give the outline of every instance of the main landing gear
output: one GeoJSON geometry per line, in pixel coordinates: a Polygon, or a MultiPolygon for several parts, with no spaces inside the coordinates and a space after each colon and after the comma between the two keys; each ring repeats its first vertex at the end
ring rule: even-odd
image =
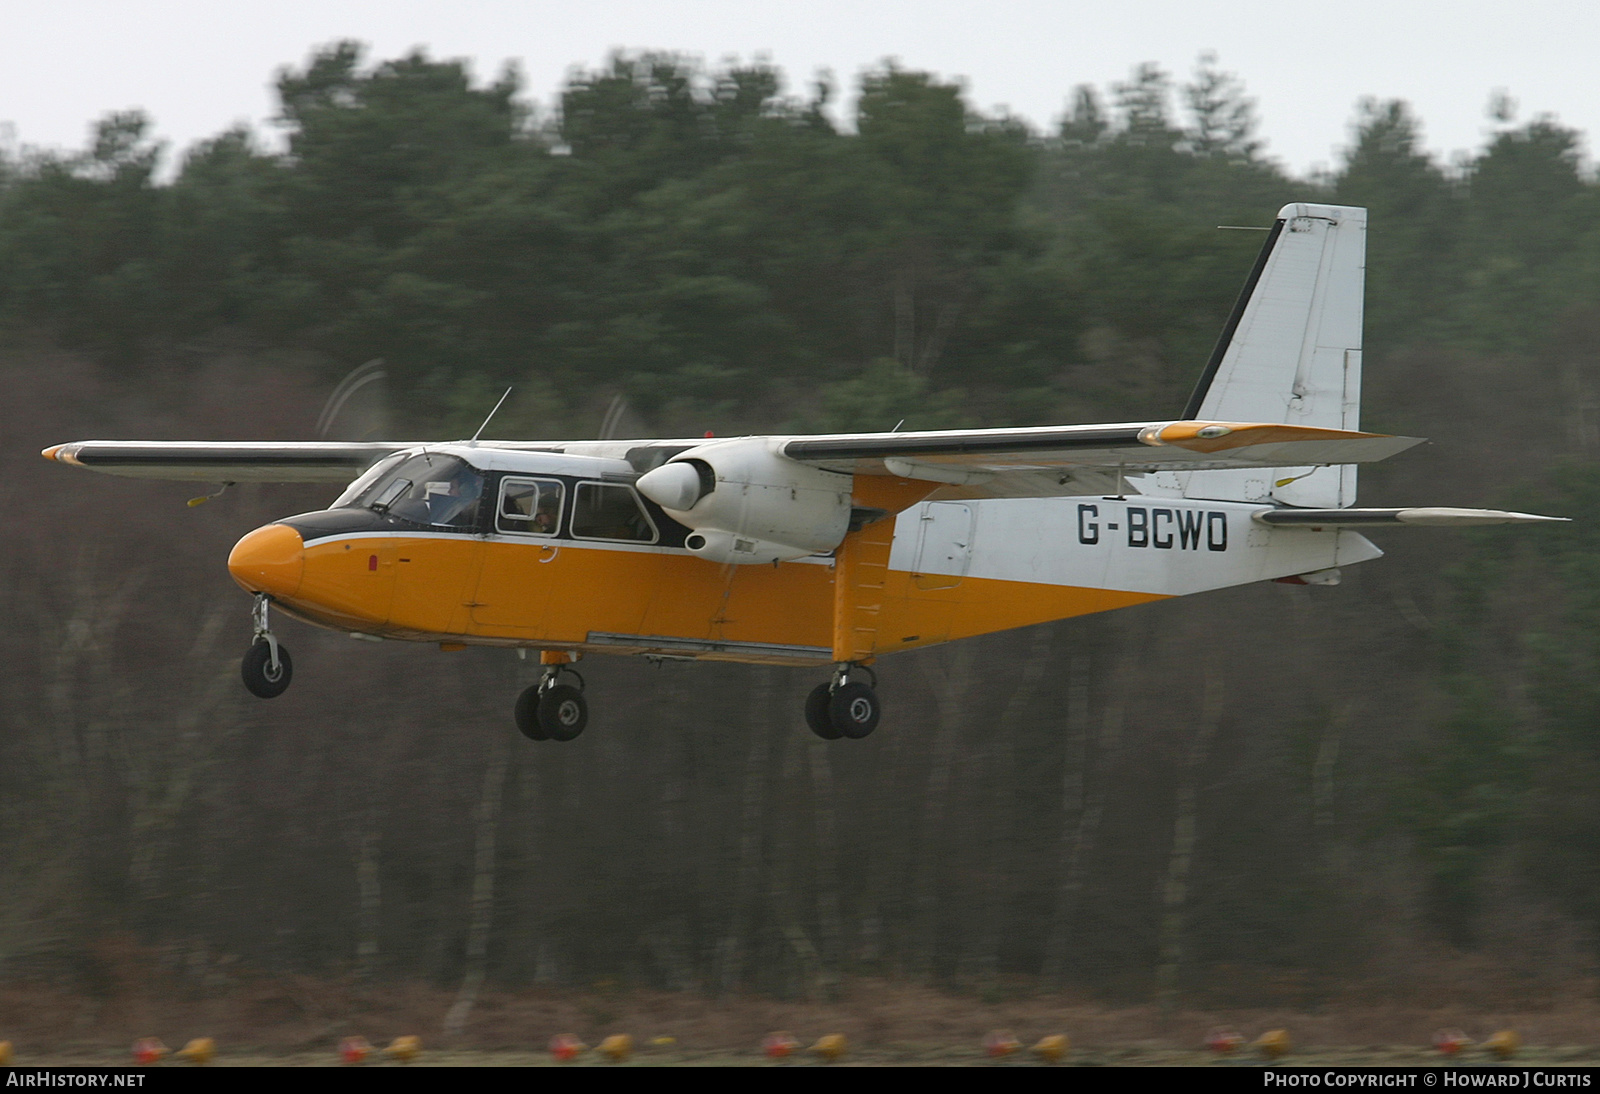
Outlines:
{"type": "Polygon", "coordinates": [[[531,740],[571,741],[582,733],[587,723],[587,703],[583,696],[584,684],[583,677],[564,663],[547,663],[540,683],[526,689],[519,697],[515,706],[514,716],[518,729],[531,740]],[[577,680],[576,686],[559,682],[563,672],[577,680]]]}
{"type": "Polygon", "coordinates": [[[806,722],[815,734],[826,740],[865,738],[877,728],[881,714],[881,703],[875,691],[877,681],[874,673],[864,665],[842,663],[837,665],[831,681],[818,685],[808,696],[805,706],[806,722]],[[872,685],[849,679],[851,672],[860,670],[872,679],[872,685]]]}
{"type": "Polygon", "coordinates": [[[252,615],[255,639],[241,662],[241,675],[247,689],[260,698],[269,699],[282,694],[290,684],[292,677],[292,662],[286,648],[280,644],[270,628],[268,615],[270,598],[266,595],[257,593],[255,599],[252,615]]]}

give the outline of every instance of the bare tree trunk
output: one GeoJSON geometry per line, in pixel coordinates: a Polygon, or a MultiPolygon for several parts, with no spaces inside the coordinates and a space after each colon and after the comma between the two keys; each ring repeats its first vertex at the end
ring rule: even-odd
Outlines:
{"type": "Polygon", "coordinates": [[[367,811],[364,821],[356,832],[347,834],[347,839],[352,843],[355,858],[358,899],[356,968],[358,980],[369,984],[375,976],[380,952],[379,941],[382,901],[378,848],[380,838],[378,810],[373,808],[367,811]]]}
{"type": "Polygon", "coordinates": [[[915,371],[920,375],[927,376],[937,364],[946,341],[964,307],[967,293],[963,292],[960,297],[945,304],[940,307],[934,329],[918,357],[915,371]]]}
{"type": "Polygon", "coordinates": [[[893,286],[895,328],[894,333],[894,357],[908,370],[913,369],[915,364],[914,349],[915,327],[914,276],[910,271],[902,267],[896,271],[893,286]]]}
{"type": "Polygon", "coordinates": [[[1343,734],[1353,716],[1354,702],[1340,702],[1329,714],[1312,767],[1312,832],[1317,880],[1322,896],[1317,914],[1313,916],[1309,929],[1319,961],[1313,962],[1330,971],[1346,929],[1347,906],[1340,898],[1348,889],[1348,847],[1340,838],[1336,808],[1336,773],[1343,734]]]}
{"type": "Polygon", "coordinates": [[[1092,661],[1085,654],[1074,654],[1069,664],[1065,751],[1063,757],[1061,807],[1061,825],[1057,857],[1057,890],[1050,934],[1047,939],[1043,975],[1048,982],[1059,984],[1065,974],[1066,956],[1070,942],[1070,921],[1080,887],[1085,813],[1085,765],[1090,707],[1089,676],[1092,661]]]}
{"type": "Polygon", "coordinates": [[[128,777],[133,790],[131,835],[130,881],[146,908],[158,897],[159,864],[173,830],[199,782],[214,761],[223,743],[238,729],[234,721],[214,717],[237,683],[237,667],[216,649],[221,629],[229,613],[227,602],[217,602],[208,613],[186,658],[185,673],[204,682],[190,693],[191,698],[174,719],[173,732],[150,743],[138,752],[126,748],[128,777]],[[204,732],[203,725],[221,725],[221,732],[204,732]]]}
{"type": "MultiPolygon", "coordinates": [[[[642,939],[669,990],[686,991],[696,988],[695,968],[690,952],[686,919],[679,910],[681,891],[692,871],[693,848],[685,818],[688,794],[684,765],[684,735],[670,732],[655,735],[660,744],[654,765],[659,789],[655,826],[657,850],[650,868],[651,914],[646,914],[647,926],[642,939]]],[[[690,706],[675,677],[667,687],[667,704],[675,710],[690,706]]]]}
{"type": "Polygon", "coordinates": [[[493,916],[496,868],[496,840],[504,782],[508,764],[506,742],[497,735],[485,774],[475,821],[476,830],[473,885],[463,980],[456,1000],[447,1014],[444,1024],[445,1037],[456,1037],[463,1031],[486,977],[487,945],[493,916]]]}
{"type": "Polygon", "coordinates": [[[753,666],[752,675],[749,742],[744,774],[731,906],[724,935],[718,946],[717,970],[713,980],[717,991],[726,993],[735,990],[743,984],[753,916],[760,890],[765,792],[771,748],[771,729],[775,687],[774,669],[768,666],[753,666]]]}
{"type": "MultiPolygon", "coordinates": [[[[769,872],[769,907],[794,958],[801,993],[806,1000],[815,1002],[827,998],[831,989],[823,970],[821,956],[801,920],[801,903],[798,890],[800,850],[796,823],[777,824],[774,833],[774,860],[778,865],[769,872]]],[[[781,746],[783,761],[781,786],[792,793],[800,790],[800,766],[804,761],[799,744],[786,736],[781,746]]]]}
{"type": "Polygon", "coordinates": [[[1007,914],[1013,906],[1013,866],[1017,821],[1017,730],[1036,697],[1050,661],[1056,628],[1048,625],[1033,628],[1028,657],[1020,669],[1018,682],[998,720],[993,745],[993,788],[983,853],[988,873],[995,879],[986,892],[987,899],[972,962],[973,971],[984,991],[992,991],[998,983],[999,953],[1007,925],[1007,914]]]}
{"type": "MultiPolygon", "coordinates": [[[[108,925],[85,920],[85,887],[91,884],[96,845],[104,838],[100,801],[107,788],[101,779],[118,765],[116,728],[127,706],[119,700],[129,687],[108,654],[145,578],[144,571],[101,577],[99,543],[89,543],[74,560],[39,558],[30,568],[18,565],[14,592],[5,614],[13,635],[26,635],[39,660],[28,686],[9,694],[5,712],[11,734],[25,737],[30,773],[27,798],[0,803],[0,831],[9,835],[0,858],[0,890],[8,894],[0,911],[0,964],[10,957],[58,946],[82,926],[103,932],[108,925]]],[[[21,662],[10,667],[21,676],[21,662]]]]}
{"type": "Polygon", "coordinates": [[[864,809],[868,828],[875,836],[862,847],[860,869],[866,882],[858,915],[856,960],[871,966],[883,961],[890,948],[885,917],[893,896],[902,890],[895,872],[900,861],[894,856],[893,835],[900,830],[901,813],[894,806],[900,795],[900,776],[906,751],[901,734],[891,734],[880,747],[879,759],[883,776],[864,809]]]}
{"type": "Polygon", "coordinates": [[[811,774],[814,824],[816,843],[818,920],[820,931],[821,976],[826,999],[837,996],[838,971],[842,950],[843,926],[839,888],[837,828],[832,773],[827,742],[812,736],[807,745],[807,756],[811,774]]]}
{"type": "Polygon", "coordinates": [[[1312,770],[1313,826],[1319,848],[1325,860],[1331,858],[1336,820],[1334,809],[1335,772],[1341,745],[1342,730],[1350,717],[1350,703],[1342,705],[1330,715],[1322,736],[1312,770]]]}
{"type": "Polygon", "coordinates": [[[1074,931],[1074,925],[1082,900],[1088,866],[1095,851],[1111,771],[1120,745],[1125,713],[1124,689],[1132,677],[1133,659],[1130,652],[1125,651],[1119,661],[1101,718],[1101,730],[1097,747],[1096,778],[1087,784],[1083,809],[1075,832],[1060,893],[1053,945],[1054,967],[1048,975],[1056,984],[1064,985],[1068,969],[1067,956],[1074,931]]]}
{"type": "Polygon", "coordinates": [[[1186,958],[1186,924],[1191,866],[1196,843],[1199,782],[1220,718],[1224,681],[1217,666],[1207,666],[1199,720],[1180,778],[1176,801],[1174,835],[1163,893],[1163,913],[1160,929],[1160,963],[1157,970],[1158,997],[1164,1016],[1175,1014],[1179,1000],[1181,972],[1186,958]]]}
{"type": "MultiPolygon", "coordinates": [[[[514,898],[523,914],[519,916],[513,938],[522,964],[531,971],[533,983],[546,986],[557,978],[554,948],[549,937],[554,908],[552,895],[560,890],[550,885],[544,847],[546,837],[545,793],[553,777],[548,764],[525,762],[526,753],[511,739],[509,785],[516,788],[513,807],[519,820],[509,831],[511,842],[508,850],[520,883],[514,898]]],[[[543,671],[536,658],[518,658],[513,676],[515,694],[536,683],[543,671]]]]}
{"type": "Polygon", "coordinates": [[[947,804],[951,786],[955,738],[963,717],[972,680],[975,649],[969,642],[957,645],[936,661],[925,656],[918,663],[938,707],[937,728],[919,832],[914,891],[918,929],[910,959],[914,977],[929,981],[933,975],[939,923],[939,874],[944,851],[947,804]]]}

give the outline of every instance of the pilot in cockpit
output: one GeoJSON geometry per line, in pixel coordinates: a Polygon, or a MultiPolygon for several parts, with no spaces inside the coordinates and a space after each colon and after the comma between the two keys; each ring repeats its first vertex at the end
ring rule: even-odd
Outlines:
{"type": "Polygon", "coordinates": [[[459,525],[471,522],[473,511],[481,493],[482,483],[481,477],[469,467],[463,464],[457,473],[447,480],[435,480],[426,482],[424,486],[428,515],[428,523],[435,525],[459,525]]]}

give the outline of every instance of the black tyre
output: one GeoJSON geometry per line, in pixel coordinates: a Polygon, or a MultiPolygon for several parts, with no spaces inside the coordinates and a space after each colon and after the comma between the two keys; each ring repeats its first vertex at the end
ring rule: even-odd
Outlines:
{"type": "Polygon", "coordinates": [[[816,735],[826,740],[837,740],[843,735],[834,726],[829,713],[829,706],[831,698],[830,684],[823,683],[814,688],[807,698],[805,705],[805,715],[807,724],[816,735]]]}
{"type": "Polygon", "coordinates": [[[278,648],[278,665],[275,670],[271,663],[271,647],[267,641],[259,640],[251,646],[241,662],[241,673],[244,684],[249,691],[260,698],[269,699],[282,694],[290,684],[292,676],[292,662],[286,647],[279,643],[278,648]]]}
{"type": "Polygon", "coordinates": [[[833,726],[845,737],[852,739],[861,739],[871,734],[878,725],[881,714],[881,704],[874,690],[866,684],[852,682],[843,685],[833,692],[829,702],[829,715],[833,726]]]}
{"type": "Polygon", "coordinates": [[[549,739],[549,734],[541,725],[538,718],[539,688],[535,685],[527,688],[519,695],[514,710],[514,717],[518,730],[528,739],[536,741],[544,741],[549,739]]]}
{"type": "Polygon", "coordinates": [[[552,741],[571,741],[582,733],[587,723],[587,705],[580,689],[569,685],[555,685],[544,691],[538,698],[537,711],[537,722],[552,741]]]}

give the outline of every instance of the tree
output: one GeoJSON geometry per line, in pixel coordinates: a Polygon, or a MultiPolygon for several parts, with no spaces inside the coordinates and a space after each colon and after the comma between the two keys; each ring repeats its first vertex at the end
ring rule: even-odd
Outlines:
{"type": "Polygon", "coordinates": [[[1218,70],[1216,54],[1202,53],[1196,67],[1193,82],[1184,86],[1183,95],[1190,109],[1193,124],[1189,132],[1189,144],[1195,155],[1245,161],[1253,159],[1262,145],[1256,137],[1257,123],[1254,100],[1245,97],[1243,85],[1235,74],[1218,70]]]}
{"type": "Polygon", "coordinates": [[[1063,117],[1058,128],[1059,139],[1065,144],[1093,145],[1103,137],[1109,127],[1099,98],[1092,85],[1080,84],[1074,89],[1071,108],[1063,117]]]}
{"type": "Polygon", "coordinates": [[[1369,208],[1367,346],[1379,349],[1401,346],[1447,330],[1453,296],[1460,284],[1459,250],[1462,218],[1459,191],[1421,147],[1420,125],[1405,102],[1364,99],[1359,106],[1355,139],[1334,188],[1337,201],[1369,208]]]}
{"type": "Polygon", "coordinates": [[[1032,176],[1026,129],[1010,119],[983,120],[968,110],[959,84],[941,84],[928,74],[902,71],[892,64],[863,76],[857,122],[866,179],[881,222],[868,259],[879,272],[892,319],[892,353],[906,368],[923,375],[936,368],[962,313],[977,290],[976,277],[1015,245],[1014,208],[1032,176]]]}
{"type": "Polygon", "coordinates": [[[1521,127],[1500,132],[1471,166],[1466,178],[1466,222],[1462,251],[1466,290],[1459,305],[1462,334],[1474,343],[1491,349],[1516,351],[1532,344],[1563,310],[1591,301],[1600,206],[1581,176],[1580,134],[1544,116],[1521,127]]]}

